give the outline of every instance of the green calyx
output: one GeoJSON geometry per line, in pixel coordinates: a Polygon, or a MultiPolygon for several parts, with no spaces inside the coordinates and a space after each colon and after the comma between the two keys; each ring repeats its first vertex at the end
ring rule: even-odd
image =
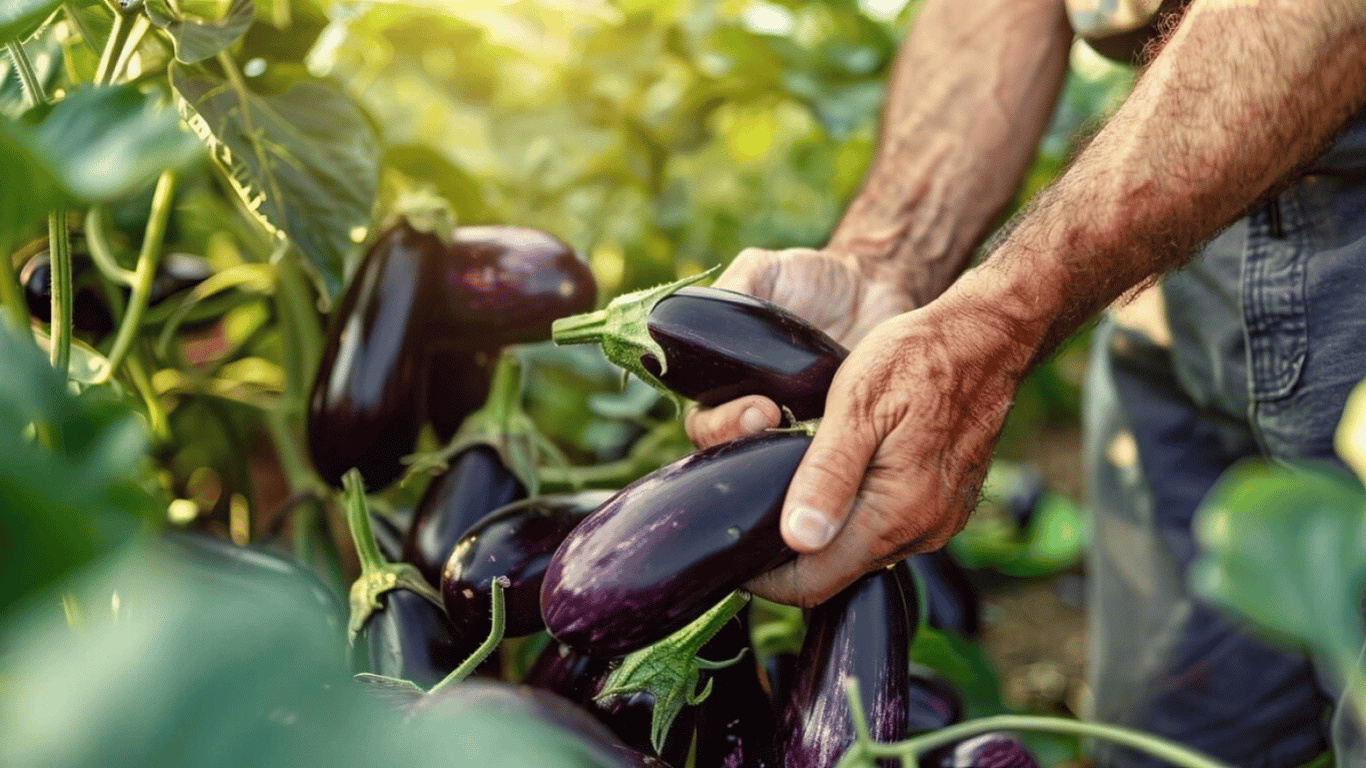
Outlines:
{"type": "Polygon", "coordinates": [[[406,193],[398,202],[395,207],[398,217],[407,221],[414,230],[426,234],[435,234],[443,244],[450,245],[454,240],[454,232],[457,222],[455,213],[449,202],[430,189],[423,188],[406,193]]]}
{"type": "Polygon", "coordinates": [[[552,339],[557,344],[599,343],[606,357],[627,373],[633,374],[663,394],[681,413],[682,399],[645,368],[641,360],[647,355],[658,361],[661,374],[667,370],[668,364],[662,349],[648,333],[648,317],[657,303],[681,289],[711,277],[720,269],[719,265],[698,274],[670,283],[618,296],[603,309],[559,319],[552,323],[552,339]]]}
{"type": "Polygon", "coordinates": [[[723,668],[739,661],[744,653],[731,660],[713,662],[698,658],[697,654],[706,643],[750,601],[749,593],[737,590],[689,625],[657,643],[627,655],[619,666],[609,675],[596,699],[600,702],[611,697],[645,691],[653,695],[654,701],[651,728],[651,740],[656,753],[660,752],[672,722],[685,705],[696,705],[706,699],[711,689],[711,681],[699,691],[700,670],[723,668]]]}
{"type": "Polygon", "coordinates": [[[414,566],[406,563],[388,563],[380,552],[370,525],[368,508],[359,471],[353,468],[344,475],[342,504],[347,524],[357,551],[362,571],[351,586],[349,595],[350,615],[348,626],[348,644],[353,644],[356,636],[374,612],[383,608],[378,596],[393,589],[409,589],[444,610],[442,599],[414,566]]]}

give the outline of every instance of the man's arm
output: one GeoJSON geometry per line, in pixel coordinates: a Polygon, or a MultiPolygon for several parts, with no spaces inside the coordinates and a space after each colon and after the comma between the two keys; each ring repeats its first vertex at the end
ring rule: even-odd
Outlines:
{"type": "Polygon", "coordinates": [[[1062,0],[929,0],[922,6],[894,64],[883,111],[877,151],[860,193],[851,202],[829,241],[828,249],[853,255],[866,273],[906,287],[919,307],[939,295],[964,269],[972,253],[1016,191],[1051,117],[1065,73],[1073,37],[1062,0]]]}
{"type": "Polygon", "coordinates": [[[942,544],[967,521],[1015,391],[1027,370],[1076,328],[1117,297],[1177,264],[1290,173],[1311,161],[1366,100],[1366,5],[1352,0],[1197,0],[1124,105],[1061,178],[1038,196],[995,252],[930,304],[882,323],[854,348],[832,384],[822,423],[788,490],[783,516],[784,538],[803,556],[751,584],[758,595],[806,606],[823,600],[866,570],[942,544]]]}

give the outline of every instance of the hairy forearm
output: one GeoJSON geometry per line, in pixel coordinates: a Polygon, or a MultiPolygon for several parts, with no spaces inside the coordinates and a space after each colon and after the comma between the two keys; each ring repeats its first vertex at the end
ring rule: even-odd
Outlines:
{"type": "Polygon", "coordinates": [[[1110,302],[1154,276],[1185,261],[1197,245],[1218,232],[1273,187],[1315,158],[1366,100],[1366,7],[1351,0],[1197,0],[1120,110],[1056,182],[1039,194],[987,261],[954,286],[954,293],[984,317],[994,317],[1022,347],[1025,363],[1035,361],[1110,302]]]}
{"type": "Polygon", "coordinates": [[[973,251],[1016,190],[1050,117],[1065,71],[1072,36],[1061,0],[992,0],[969,3],[958,0],[926,0],[902,48],[889,81],[877,152],[861,191],[850,204],[830,240],[830,249],[856,258],[865,273],[905,288],[920,305],[937,296],[961,272],[973,251]]]}

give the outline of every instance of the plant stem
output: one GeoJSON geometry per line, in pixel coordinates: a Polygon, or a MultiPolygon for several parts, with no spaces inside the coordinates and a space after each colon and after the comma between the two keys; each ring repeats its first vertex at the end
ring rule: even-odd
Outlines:
{"type": "Polygon", "coordinates": [[[50,326],[51,334],[49,358],[54,368],[65,378],[69,373],[73,303],[73,288],[71,254],[64,206],[58,206],[48,216],[51,287],[50,292],[50,326]]]}
{"type": "Polygon", "coordinates": [[[146,355],[133,354],[128,358],[127,365],[128,376],[143,401],[148,413],[149,428],[153,438],[160,443],[169,443],[171,437],[168,419],[149,377],[146,355]]]}
{"type": "Polygon", "coordinates": [[[865,742],[863,748],[869,757],[898,757],[906,765],[915,766],[916,758],[933,749],[955,743],[974,736],[997,731],[1030,731],[1084,736],[1107,740],[1144,752],[1174,765],[1189,768],[1230,768],[1229,766],[1199,751],[1146,732],[1115,725],[1053,717],[1022,715],[1000,715],[970,720],[893,744],[865,742]]]}
{"type": "Polygon", "coordinates": [[[265,410],[265,424],[288,485],[290,492],[316,488],[318,484],[303,457],[298,444],[283,413],[277,409],[265,410]]]}
{"type": "Polygon", "coordinates": [[[108,4],[113,12],[113,24],[101,54],[100,60],[97,66],[94,80],[96,85],[108,85],[112,80],[114,69],[130,30],[127,18],[129,14],[116,2],[113,2],[108,4]]]}
{"type": "Polygon", "coordinates": [[[283,242],[274,262],[276,283],[274,294],[276,306],[282,320],[284,359],[286,377],[283,410],[287,418],[295,418],[303,415],[314,371],[322,355],[324,343],[322,330],[312,296],[292,250],[283,242]]]}
{"type": "Polygon", "coordinates": [[[494,578],[491,584],[491,600],[492,628],[489,635],[481,645],[453,671],[429,690],[428,694],[434,694],[465,679],[491,654],[501,641],[505,630],[505,601],[503,593],[505,577],[494,578]]]}
{"type": "Polygon", "coordinates": [[[62,8],[65,14],[72,25],[80,35],[84,44],[93,52],[98,54],[100,52],[94,41],[94,39],[88,26],[80,15],[78,9],[69,2],[63,3],[62,8]]]}
{"type": "Polygon", "coordinates": [[[105,233],[102,206],[92,206],[87,212],[84,225],[85,240],[95,265],[105,278],[118,284],[131,287],[137,281],[134,271],[123,268],[114,257],[105,233]]]}
{"type": "Polygon", "coordinates": [[[363,579],[366,574],[382,570],[388,563],[379,549],[370,523],[368,507],[365,498],[363,483],[359,472],[352,468],[343,477],[343,509],[347,525],[354,543],[361,569],[363,579]]]}
{"type": "Polygon", "coordinates": [[[47,102],[47,97],[33,67],[31,62],[19,41],[15,40],[5,43],[18,73],[21,84],[30,106],[35,106],[47,102]]]}
{"type": "Polygon", "coordinates": [[[135,277],[127,309],[121,321],[106,367],[96,378],[94,383],[100,384],[108,381],[127,355],[140,329],[142,318],[146,310],[161,255],[162,243],[174,197],[175,175],[170,170],[162,172],[155,189],[144,237],[135,271],[135,277]]]}
{"type": "Polygon", "coordinates": [[[150,27],[150,21],[146,15],[137,14],[130,29],[127,37],[123,42],[118,56],[109,75],[110,82],[118,78],[135,52],[143,37],[150,27]]]}

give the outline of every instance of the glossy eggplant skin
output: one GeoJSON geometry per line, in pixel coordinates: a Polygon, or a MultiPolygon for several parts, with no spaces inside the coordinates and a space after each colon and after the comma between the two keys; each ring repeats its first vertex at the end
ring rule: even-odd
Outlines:
{"type": "MultiPolygon", "coordinates": [[[[114,320],[107,303],[96,283],[98,275],[86,254],[73,253],[73,326],[77,331],[101,338],[113,330],[114,320]]],[[[162,257],[149,297],[149,305],[156,306],[177,293],[192,288],[212,275],[213,270],[206,260],[198,256],[182,253],[168,253],[162,257]]],[[[31,258],[21,270],[20,279],[25,289],[26,304],[32,317],[42,322],[50,322],[51,294],[50,254],[43,250],[31,258]]],[[[129,292],[126,287],[120,287],[126,299],[129,292]]]]}
{"type": "MultiPolygon", "coordinates": [[[[806,634],[799,656],[797,678],[781,720],[780,733],[785,734],[781,749],[784,768],[830,768],[854,742],[856,734],[845,692],[845,681],[856,677],[860,685],[861,705],[873,740],[887,742],[903,739],[907,731],[909,686],[908,655],[918,615],[918,600],[909,567],[904,560],[889,568],[869,573],[809,613],[806,634]]],[[[888,768],[897,762],[883,761],[888,768]]]]}
{"type": "Polygon", "coordinates": [[[908,559],[923,588],[927,612],[927,623],[937,630],[951,630],[966,638],[974,638],[980,630],[980,598],[976,586],[970,581],[967,571],[944,548],[914,555],[908,559]]]}
{"type": "Polygon", "coordinates": [[[416,593],[405,589],[393,589],[379,595],[381,608],[373,613],[357,634],[352,653],[353,671],[373,673],[412,681],[423,688],[430,688],[456,668],[468,654],[457,645],[441,609],[416,593]]]}
{"type": "Polygon", "coordinates": [[[540,230],[509,226],[464,226],[456,228],[450,248],[452,266],[443,278],[451,289],[443,308],[451,322],[500,345],[549,340],[552,320],[592,310],[596,302],[597,283],[587,264],[565,242],[540,230]]]}
{"type": "Polygon", "coordinates": [[[561,643],[552,641],[538,656],[521,680],[526,685],[551,691],[581,705],[590,701],[611,669],[614,660],[582,654],[561,643]]]}
{"type": "Polygon", "coordinates": [[[801,432],[768,432],[701,449],[626,486],[573,530],[550,560],[541,594],[542,615],[552,636],[585,653],[619,657],[666,637],[691,622],[745,582],[797,556],[782,540],[778,522],[786,489],[811,439],[801,432]]]}
{"type": "Polygon", "coordinates": [[[740,657],[735,664],[705,673],[712,681],[712,693],[698,706],[695,746],[695,765],[719,768],[772,768],[777,765],[774,747],[776,727],[772,704],[759,681],[759,672],[751,645],[746,612],[726,624],[702,649],[699,657],[712,661],[724,661],[740,657]]]}
{"type": "Polygon", "coordinates": [[[505,577],[511,582],[503,588],[506,612],[505,637],[529,636],[543,628],[539,599],[546,566],[555,550],[572,529],[612,495],[610,491],[588,491],[583,493],[550,495],[527,499],[500,507],[474,524],[452,549],[441,573],[440,584],[447,616],[458,635],[486,636],[490,628],[491,586],[494,578],[505,577]]]}
{"type": "Polygon", "coordinates": [[[496,449],[489,445],[478,444],[461,451],[451,458],[448,469],[429,483],[417,505],[404,547],[404,561],[411,563],[435,586],[440,584],[442,571],[454,548],[467,531],[488,514],[507,504],[527,497],[526,489],[501,459],[496,449]]]}
{"type": "Polygon", "coordinates": [[[1037,760],[1019,740],[1010,735],[1001,733],[986,733],[966,740],[941,750],[936,750],[919,761],[922,768],[1040,768],[1037,760]]]}
{"type": "Polygon", "coordinates": [[[764,669],[768,683],[771,700],[776,703],[786,702],[789,697],[791,688],[796,675],[797,653],[782,652],[773,655],[765,662],[764,669]]]}
{"type": "Polygon", "coordinates": [[[467,680],[431,696],[423,697],[410,708],[410,717],[422,721],[462,719],[477,711],[536,720],[575,742],[575,755],[564,755],[568,765],[602,768],[668,768],[667,764],[639,752],[624,744],[601,723],[581,708],[563,697],[542,689],[489,681],[467,680]]]}
{"type": "Polygon", "coordinates": [[[394,515],[381,514],[372,508],[369,512],[371,527],[382,555],[390,562],[401,561],[404,541],[411,523],[413,511],[411,507],[394,510],[394,515]]]}
{"type": "Polygon", "coordinates": [[[761,394],[788,408],[799,421],[822,415],[826,394],[836,371],[849,352],[825,333],[778,306],[743,293],[707,287],[685,287],[659,301],[651,310],[647,323],[649,334],[664,352],[668,369],[661,374],[658,361],[647,354],[641,363],[669,389],[708,407],[746,395],[761,394]]]}
{"type": "Polygon", "coordinates": [[[328,483],[340,489],[342,475],[353,466],[359,469],[369,491],[378,491],[397,479],[404,469],[399,459],[413,451],[420,429],[421,402],[415,395],[423,383],[424,343],[440,324],[432,311],[432,293],[436,291],[444,246],[436,234],[420,233],[403,220],[382,234],[367,252],[329,319],[327,341],[310,396],[307,430],[309,452],[318,474],[328,483]]]}
{"type": "MultiPolygon", "coordinates": [[[[425,409],[421,420],[431,424],[438,440],[443,443],[449,442],[457,432],[464,419],[484,404],[489,394],[494,367],[500,353],[500,347],[480,347],[468,348],[448,346],[429,350],[425,362],[425,389],[420,397],[425,409]]],[[[467,337],[466,343],[475,341],[467,337]]]]}

